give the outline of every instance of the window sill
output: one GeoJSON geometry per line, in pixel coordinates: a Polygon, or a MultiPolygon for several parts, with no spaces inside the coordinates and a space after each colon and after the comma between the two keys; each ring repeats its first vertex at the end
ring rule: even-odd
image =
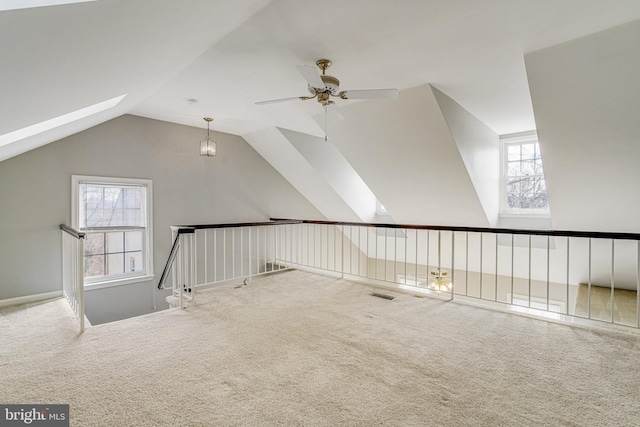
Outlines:
{"type": "Polygon", "coordinates": [[[498,213],[500,218],[551,218],[550,212],[541,212],[537,213],[529,212],[506,212],[502,213],[498,213]]]}
{"type": "Polygon", "coordinates": [[[153,275],[146,275],[142,276],[138,276],[126,278],[96,282],[85,283],[84,287],[85,291],[96,290],[106,288],[133,284],[143,282],[152,281],[155,276],[153,275]]]}

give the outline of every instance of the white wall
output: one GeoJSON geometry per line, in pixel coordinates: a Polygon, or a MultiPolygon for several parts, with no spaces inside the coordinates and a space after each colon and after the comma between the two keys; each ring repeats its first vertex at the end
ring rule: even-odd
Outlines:
{"type": "Polygon", "coordinates": [[[318,137],[282,129],[281,132],[298,151],[316,170],[344,201],[357,215],[360,221],[367,222],[373,222],[376,217],[376,198],[366,184],[331,142],[318,137]]]}
{"type": "Polygon", "coordinates": [[[499,152],[500,148],[499,137],[496,133],[451,98],[431,85],[433,92],[463,160],[487,218],[491,226],[497,226],[499,210],[500,160],[499,152]]]}
{"type": "Polygon", "coordinates": [[[632,232],[640,232],[640,192],[637,187],[640,180],[640,130],[638,126],[640,113],[640,20],[616,28],[525,55],[526,65],[544,166],[554,227],[561,229],[632,232]]]}
{"type": "MultiPolygon", "coordinates": [[[[318,211],[322,213],[322,217],[306,218],[301,219],[326,219],[348,221],[359,221],[358,216],[345,201],[327,181],[291,143],[279,128],[268,128],[263,130],[244,135],[244,139],[274,168],[293,186],[312,203],[318,211]]],[[[279,218],[297,218],[290,213],[279,218]]]]}
{"type": "Polygon", "coordinates": [[[329,138],[398,223],[482,226],[489,226],[488,220],[465,165],[430,86],[426,85],[401,91],[399,98],[394,100],[378,100],[362,101],[341,107],[345,120],[333,125],[329,138]]]}
{"type": "MultiPolygon", "coordinates": [[[[205,130],[126,115],[85,131],[10,159],[0,162],[0,298],[4,299],[61,290],[60,272],[61,268],[59,223],[70,223],[71,174],[153,179],[154,221],[154,268],[157,280],[141,285],[122,286],[104,291],[96,290],[87,292],[87,310],[103,310],[95,316],[102,322],[110,313],[122,317],[148,312],[152,306],[152,286],[156,285],[169,252],[172,224],[260,221],[275,217],[295,216],[305,218],[317,218],[321,214],[255,151],[240,137],[214,132],[219,154],[214,158],[199,157],[199,142],[205,134],[205,130]]],[[[158,296],[159,304],[163,303],[163,296],[158,296]]]]}

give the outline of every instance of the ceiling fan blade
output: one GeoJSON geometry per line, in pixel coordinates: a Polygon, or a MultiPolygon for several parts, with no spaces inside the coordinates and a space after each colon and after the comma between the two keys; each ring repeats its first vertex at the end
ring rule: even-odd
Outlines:
{"type": "Polygon", "coordinates": [[[286,102],[304,99],[303,97],[289,97],[291,98],[286,98],[270,100],[256,102],[255,105],[264,105],[276,103],[286,102]]]}
{"type": "Polygon", "coordinates": [[[344,118],[340,110],[335,103],[331,103],[325,107],[327,116],[333,121],[339,121],[344,120],[344,118]]]}
{"type": "Polygon", "coordinates": [[[350,90],[344,91],[340,93],[340,97],[344,99],[393,99],[398,97],[399,93],[397,89],[373,89],[369,90],[350,90]]]}
{"type": "Polygon", "coordinates": [[[321,78],[318,72],[317,68],[307,65],[298,65],[297,67],[299,71],[303,76],[310,86],[315,88],[324,89],[325,87],[324,83],[321,78]]]}

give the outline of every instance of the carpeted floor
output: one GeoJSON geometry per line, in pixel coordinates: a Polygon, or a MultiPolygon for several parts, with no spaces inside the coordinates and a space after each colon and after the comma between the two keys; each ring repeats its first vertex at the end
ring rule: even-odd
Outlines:
{"type": "Polygon", "coordinates": [[[183,310],[176,309],[92,327],[80,336],[64,299],[0,310],[0,403],[70,403],[72,426],[378,426],[637,426],[640,422],[640,338],[636,335],[592,329],[577,328],[459,304],[382,290],[397,297],[393,302],[370,296],[374,288],[299,271],[293,271],[257,279],[242,287],[226,286],[198,293],[199,306],[183,310]]]}

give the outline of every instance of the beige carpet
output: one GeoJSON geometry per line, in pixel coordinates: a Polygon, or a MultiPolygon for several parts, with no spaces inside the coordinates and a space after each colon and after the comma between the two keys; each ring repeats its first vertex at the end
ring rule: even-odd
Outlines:
{"type": "Polygon", "coordinates": [[[2,309],[0,320],[0,403],[70,403],[72,426],[334,426],[351,425],[374,426],[637,426],[640,421],[640,340],[638,336],[610,331],[588,330],[447,302],[397,293],[392,302],[368,295],[373,289],[358,284],[296,271],[255,279],[245,287],[226,286],[198,293],[200,306],[186,310],[172,310],[88,328],[84,335],[78,335],[65,300],[2,309]]]}
{"type": "MultiPolygon", "coordinates": [[[[592,319],[610,322],[612,318],[611,289],[606,287],[591,286],[591,293],[587,284],[579,284],[577,292],[574,313],[576,316],[589,317],[589,308],[592,319]],[[590,308],[589,305],[589,294],[591,297],[590,308]]],[[[626,325],[636,325],[638,320],[637,313],[637,295],[636,291],[619,289],[615,289],[613,311],[615,323],[626,325]]]]}

